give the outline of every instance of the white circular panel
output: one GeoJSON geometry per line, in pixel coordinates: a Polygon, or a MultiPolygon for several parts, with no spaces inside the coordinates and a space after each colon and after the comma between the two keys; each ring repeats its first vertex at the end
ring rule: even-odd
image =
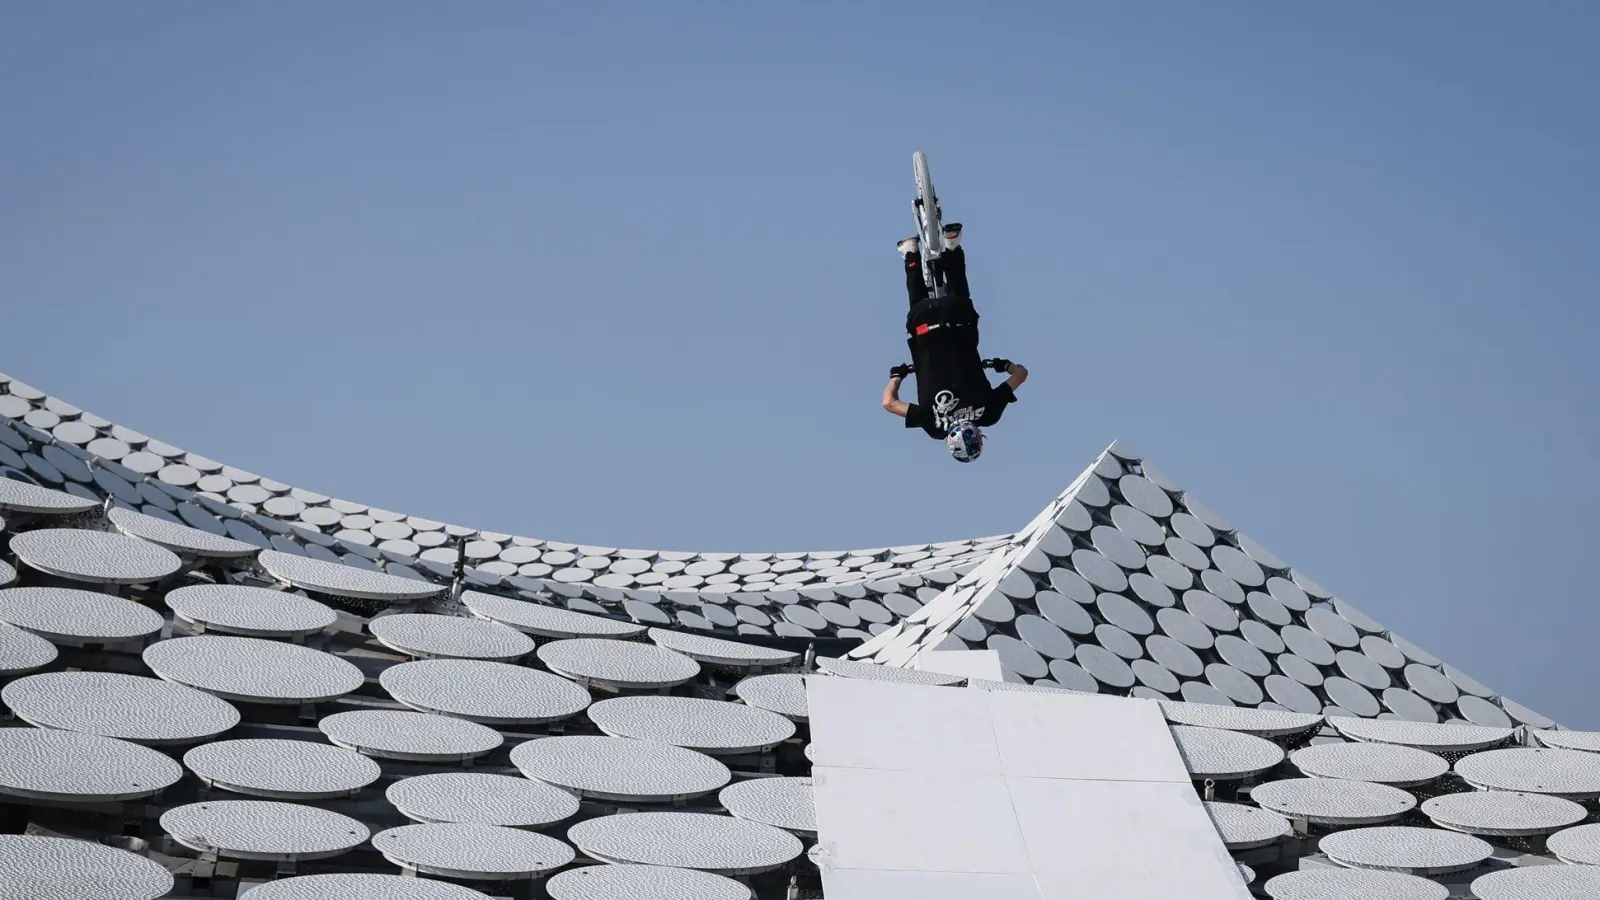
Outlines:
{"type": "Polygon", "coordinates": [[[456,716],[470,721],[498,724],[535,724],[568,718],[584,710],[590,703],[589,693],[581,687],[556,675],[507,663],[480,660],[438,659],[408,662],[389,667],[380,674],[379,683],[397,701],[417,711],[456,716]]]}
{"type": "Polygon", "coordinates": [[[240,723],[240,712],[226,701],[193,688],[153,678],[109,672],[69,671],[33,675],[8,683],[0,693],[0,698],[20,719],[40,727],[95,734],[145,744],[183,743],[213,738],[240,723]]]}
{"type": "Polygon", "coordinates": [[[306,647],[257,638],[205,635],[170,639],[154,643],[143,651],[143,662],[159,677],[228,699],[268,704],[290,704],[331,700],[355,691],[365,680],[360,668],[334,655],[306,647]]]}

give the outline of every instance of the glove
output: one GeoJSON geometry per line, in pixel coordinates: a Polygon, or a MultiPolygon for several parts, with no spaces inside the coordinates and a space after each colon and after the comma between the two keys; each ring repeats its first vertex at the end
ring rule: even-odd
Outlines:
{"type": "Polygon", "coordinates": [[[900,364],[890,368],[890,376],[903,379],[914,371],[913,365],[905,364],[900,364]]]}
{"type": "Polygon", "coordinates": [[[1005,372],[1011,367],[1012,363],[1010,360],[1002,358],[995,358],[983,361],[987,367],[997,372],[1005,372]]]}

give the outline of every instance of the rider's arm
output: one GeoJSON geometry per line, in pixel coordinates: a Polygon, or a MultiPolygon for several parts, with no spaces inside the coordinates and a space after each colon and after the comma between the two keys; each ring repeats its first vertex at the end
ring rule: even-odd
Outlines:
{"type": "Polygon", "coordinates": [[[1005,384],[1010,387],[1013,391],[1027,380],[1028,374],[1026,367],[1017,363],[1012,363],[1007,370],[1010,377],[1006,380],[1005,384]]]}
{"type": "Polygon", "coordinates": [[[906,416],[910,405],[899,399],[898,394],[902,379],[898,376],[892,376],[884,389],[882,397],[882,405],[885,410],[895,415],[902,417],[906,416]]]}

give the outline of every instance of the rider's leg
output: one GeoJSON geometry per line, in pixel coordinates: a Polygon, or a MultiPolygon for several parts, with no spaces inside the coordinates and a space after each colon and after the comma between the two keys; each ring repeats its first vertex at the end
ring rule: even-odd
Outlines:
{"type": "Polygon", "coordinates": [[[924,279],[917,240],[913,237],[901,241],[897,248],[903,257],[909,303],[912,307],[927,298],[927,287],[924,279]]]}
{"type": "Polygon", "coordinates": [[[938,259],[938,274],[953,296],[970,297],[970,290],[966,275],[964,249],[957,246],[945,251],[938,259]]]}

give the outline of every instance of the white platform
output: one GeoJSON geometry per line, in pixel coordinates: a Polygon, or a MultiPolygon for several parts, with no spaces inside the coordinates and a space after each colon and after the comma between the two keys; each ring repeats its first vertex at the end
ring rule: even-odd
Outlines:
{"type": "Polygon", "coordinates": [[[1249,900],[1248,890],[1197,796],[1158,706],[1153,701],[1090,695],[979,691],[840,678],[807,677],[814,760],[813,776],[823,887],[829,900],[951,900],[978,897],[995,900],[1249,900]]]}

